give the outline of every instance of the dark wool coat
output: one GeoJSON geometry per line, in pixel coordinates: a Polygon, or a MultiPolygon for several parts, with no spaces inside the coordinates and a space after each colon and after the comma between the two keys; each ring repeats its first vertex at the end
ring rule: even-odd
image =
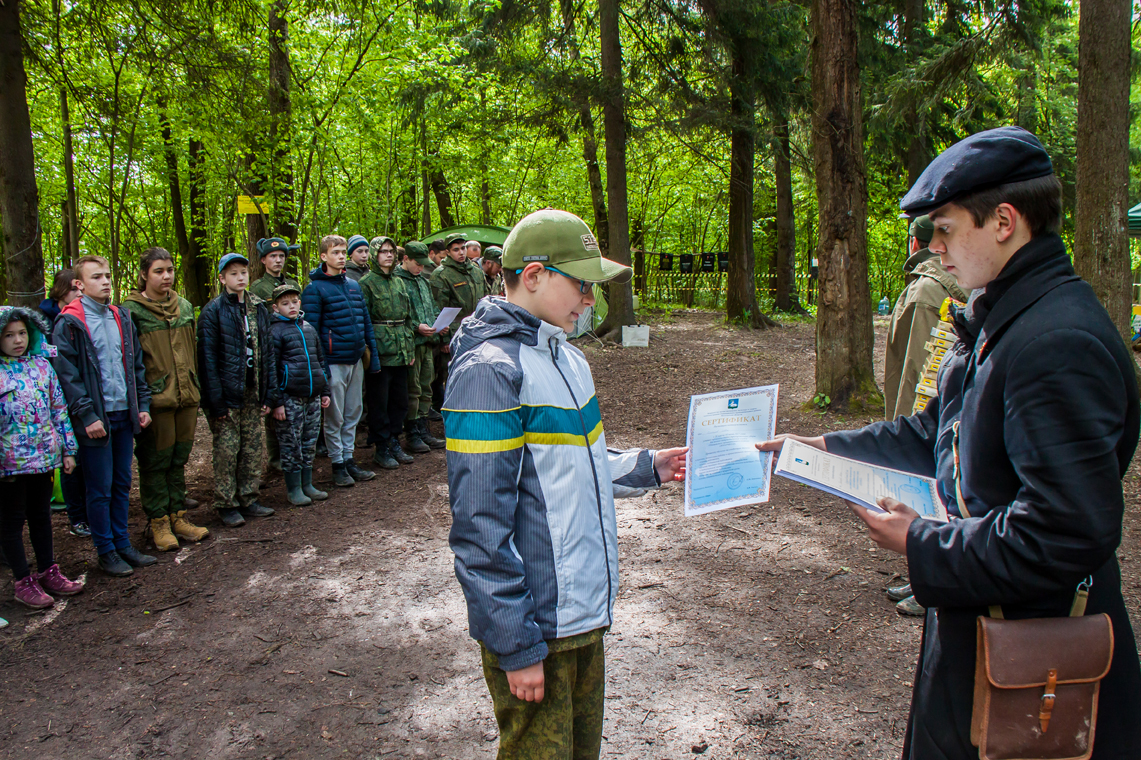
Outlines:
{"type": "MultiPolygon", "coordinates": [[[[104,404],[103,381],[94,343],[88,328],[81,300],[75,299],[61,311],[55,322],[52,333],[52,342],[59,350],[52,362],[67,401],[72,425],[80,446],[105,447],[111,437],[91,438],[86,435],[85,427],[101,420],[105,430],[111,430],[104,404]]],[[[122,344],[128,405],[134,434],[138,435],[141,429],[138,417],[140,412],[150,412],[151,391],[146,381],[142,354],[137,330],[128,311],[112,304],[109,307],[117,323],[122,344]]]]}
{"type": "Polygon", "coordinates": [[[322,344],[328,364],[354,364],[363,357],[367,349],[370,355],[367,370],[374,373],[381,371],[372,323],[359,284],[342,274],[328,276],[323,266],[310,271],[310,282],[302,292],[302,308],[305,320],[314,327],[322,344]]]}
{"type": "Polygon", "coordinates": [[[917,601],[928,608],[903,757],[918,760],[974,760],[979,752],[969,743],[976,648],[976,620],[991,605],[1001,605],[1006,619],[1067,616],[1078,582],[1093,575],[1086,614],[1107,613],[1112,618],[1115,647],[1111,670],[1102,682],[1093,754],[1095,760],[1136,758],[1141,749],[1141,676],[1136,645],[1120,589],[1120,571],[1115,552],[1121,540],[1124,503],[1121,481],[1137,446],[1139,423],[1138,392],[1132,358],[1092,289],[1075,274],[1061,238],[1050,234],[1034,239],[1015,254],[997,278],[955,315],[959,341],[940,372],[939,396],[920,414],[824,437],[829,452],[937,478],[943,500],[955,514],[952,423],[960,421],[959,442],[963,495],[969,516],[944,524],[918,519],[911,524],[907,539],[908,569],[917,601]]]}
{"type": "Polygon", "coordinates": [[[300,316],[295,320],[275,313],[272,318],[267,346],[270,357],[270,378],[267,403],[272,409],[283,405],[285,395],[306,398],[329,395],[328,384],[329,370],[315,330],[300,316]]]}
{"type": "Polygon", "coordinates": [[[269,333],[269,311],[265,304],[247,291],[245,305],[237,300],[237,296],[224,291],[201,310],[198,325],[199,379],[201,387],[202,407],[207,415],[214,418],[227,415],[231,409],[241,409],[245,404],[244,397],[247,377],[244,309],[249,309],[249,320],[255,320],[259,344],[256,348],[258,399],[265,403],[269,370],[268,353],[265,349],[265,342],[269,333]]]}

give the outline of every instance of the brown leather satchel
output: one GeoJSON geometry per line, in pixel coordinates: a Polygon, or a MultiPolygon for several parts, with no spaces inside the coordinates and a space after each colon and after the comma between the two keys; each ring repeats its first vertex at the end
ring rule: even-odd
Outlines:
{"type": "Polygon", "coordinates": [[[1075,599],[1075,617],[1017,620],[978,617],[977,654],[971,736],[972,743],[979,748],[979,760],[1087,760],[1092,754],[1097,717],[1100,682],[1110,670],[1114,641],[1110,618],[1104,614],[1084,616],[1084,590],[1079,604],[1075,599]]]}

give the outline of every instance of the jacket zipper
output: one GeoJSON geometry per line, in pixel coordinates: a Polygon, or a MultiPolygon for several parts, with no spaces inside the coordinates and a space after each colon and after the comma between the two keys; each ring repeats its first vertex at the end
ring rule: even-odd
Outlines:
{"type": "Polygon", "coordinates": [[[602,512],[600,485],[596,466],[585,420],[572,388],[569,382],[558,363],[558,341],[555,336],[548,339],[548,346],[553,363],[568,390],[578,414],[583,433],[596,490],[596,504],[604,551],[604,557],[606,562],[608,594],[607,609],[608,626],[612,626],[612,617],[611,606],[613,598],[612,579],[609,564],[609,553],[602,512]]]}
{"type": "MultiPolygon", "coordinates": [[[[295,322],[295,326],[301,335],[302,339],[302,344],[305,351],[309,380],[309,396],[313,397],[313,379],[311,363],[307,348],[307,342],[305,338],[304,333],[300,326],[299,322],[295,322]]],[[[286,369],[288,370],[288,365],[286,369]]]]}

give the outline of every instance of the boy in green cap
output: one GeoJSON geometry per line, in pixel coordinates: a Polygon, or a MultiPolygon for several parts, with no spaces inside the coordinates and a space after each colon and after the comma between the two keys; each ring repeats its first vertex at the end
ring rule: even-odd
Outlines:
{"type": "Polygon", "coordinates": [[[428,426],[428,416],[432,399],[432,383],[435,373],[434,350],[444,338],[431,330],[439,313],[428,282],[422,275],[427,264],[431,262],[427,245],[417,240],[405,242],[401,264],[395,269],[395,276],[402,280],[409,298],[413,317],[415,356],[408,374],[408,410],[405,421],[405,432],[408,448],[415,453],[424,453],[433,448],[444,448],[444,441],[431,436],[428,426]]]}
{"type": "Polygon", "coordinates": [[[531,214],[514,227],[504,246],[506,297],[483,299],[452,340],[453,359],[444,403],[450,500],[454,519],[450,535],[457,575],[467,600],[470,634],[481,644],[483,667],[500,731],[499,758],[598,758],[602,736],[605,675],[603,637],[610,625],[618,587],[615,497],[637,496],[665,482],[684,479],[685,449],[616,451],[607,449],[592,377],[584,355],[566,340],[578,317],[595,302],[591,284],[630,275],[630,268],[601,257],[595,237],[581,218],[550,209],[531,214]]]}

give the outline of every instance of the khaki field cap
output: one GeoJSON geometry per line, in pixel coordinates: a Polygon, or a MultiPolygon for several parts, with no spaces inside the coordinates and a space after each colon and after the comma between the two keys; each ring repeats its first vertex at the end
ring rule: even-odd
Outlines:
{"type": "Polygon", "coordinates": [[[530,214],[515,225],[503,246],[502,264],[504,268],[518,270],[533,262],[552,267],[569,276],[590,282],[603,282],[632,275],[631,268],[602,257],[598,243],[588,225],[580,218],[568,212],[554,209],[545,209],[530,214]]]}

